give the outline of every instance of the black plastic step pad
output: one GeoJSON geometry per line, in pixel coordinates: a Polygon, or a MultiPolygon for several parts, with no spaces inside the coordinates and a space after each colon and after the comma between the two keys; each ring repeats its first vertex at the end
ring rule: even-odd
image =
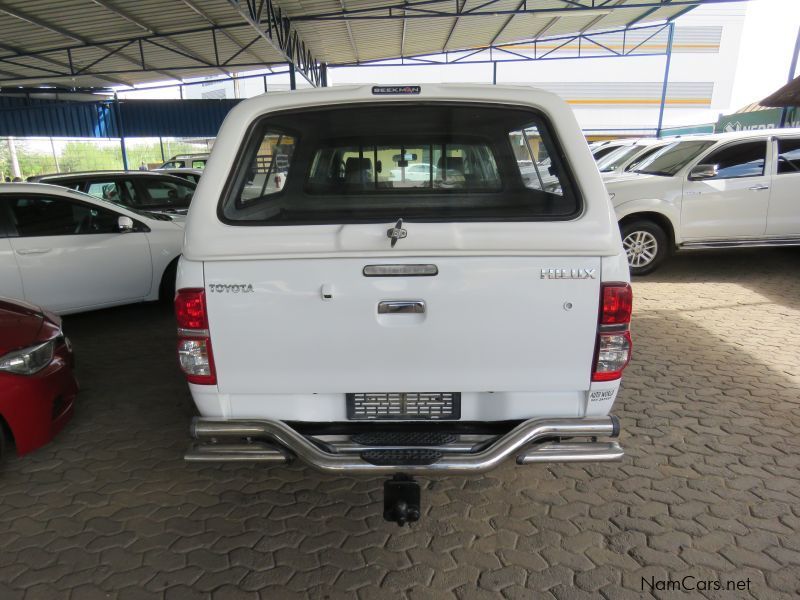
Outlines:
{"type": "Polygon", "coordinates": [[[456,436],[453,434],[438,432],[368,432],[358,434],[351,436],[351,441],[362,445],[373,446],[438,446],[447,444],[456,441],[456,436]]]}
{"type": "Polygon", "coordinates": [[[442,457],[442,453],[434,450],[413,450],[373,450],[361,453],[361,458],[367,462],[376,465],[394,465],[398,466],[407,465],[427,465],[435,463],[442,457]]]}

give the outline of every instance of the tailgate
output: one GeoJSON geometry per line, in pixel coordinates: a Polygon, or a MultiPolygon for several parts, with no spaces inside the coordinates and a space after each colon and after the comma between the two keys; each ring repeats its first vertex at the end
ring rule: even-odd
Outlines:
{"type": "Polygon", "coordinates": [[[600,263],[599,257],[475,256],[417,257],[374,259],[359,258],[238,260],[205,262],[205,277],[211,336],[220,393],[244,394],[289,393],[523,391],[571,391],[588,389],[597,328],[600,263]],[[423,276],[367,277],[363,272],[365,265],[436,265],[437,275],[423,276]],[[554,269],[582,271],[593,268],[596,278],[576,279],[544,278],[542,272],[554,269]]]}

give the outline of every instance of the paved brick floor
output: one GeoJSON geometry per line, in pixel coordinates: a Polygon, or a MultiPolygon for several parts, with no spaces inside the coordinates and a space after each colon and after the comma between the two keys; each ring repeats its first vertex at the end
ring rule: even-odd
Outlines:
{"type": "MultiPolygon", "coordinates": [[[[426,484],[427,513],[421,523],[402,530],[380,519],[381,480],[323,477],[302,467],[278,468],[185,465],[182,460],[192,408],[173,356],[173,328],[170,313],[157,306],[135,306],[66,318],[66,327],[75,344],[83,389],[75,418],[54,444],[24,459],[13,458],[0,468],[0,599],[191,598],[448,598],[640,598],[643,578],[751,579],[751,593],[709,593],[708,597],[796,598],[800,584],[800,282],[796,270],[800,252],[786,250],[684,255],[653,276],[636,282],[635,361],[627,372],[619,407],[627,456],[621,464],[517,468],[511,463],[481,478],[450,478],[426,484]]],[[[692,597],[675,591],[655,593],[660,598],[692,597]]]]}

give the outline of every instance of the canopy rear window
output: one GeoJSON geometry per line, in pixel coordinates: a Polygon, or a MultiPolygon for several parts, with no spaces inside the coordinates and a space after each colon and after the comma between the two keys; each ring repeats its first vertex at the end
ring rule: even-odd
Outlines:
{"type": "Polygon", "coordinates": [[[563,153],[547,121],[535,111],[489,105],[384,103],[340,108],[311,109],[269,115],[254,127],[239,157],[237,170],[220,204],[220,219],[231,224],[329,224],[386,221],[396,219],[437,221],[555,220],[572,218],[580,212],[580,202],[563,153]]]}

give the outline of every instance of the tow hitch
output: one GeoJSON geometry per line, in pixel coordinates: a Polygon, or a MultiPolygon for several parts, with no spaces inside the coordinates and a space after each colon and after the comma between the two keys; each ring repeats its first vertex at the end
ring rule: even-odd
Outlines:
{"type": "Polygon", "coordinates": [[[392,479],[384,482],[384,520],[391,522],[395,522],[401,527],[408,523],[418,521],[421,513],[420,508],[421,489],[418,482],[411,477],[401,474],[396,474],[392,479]]]}

